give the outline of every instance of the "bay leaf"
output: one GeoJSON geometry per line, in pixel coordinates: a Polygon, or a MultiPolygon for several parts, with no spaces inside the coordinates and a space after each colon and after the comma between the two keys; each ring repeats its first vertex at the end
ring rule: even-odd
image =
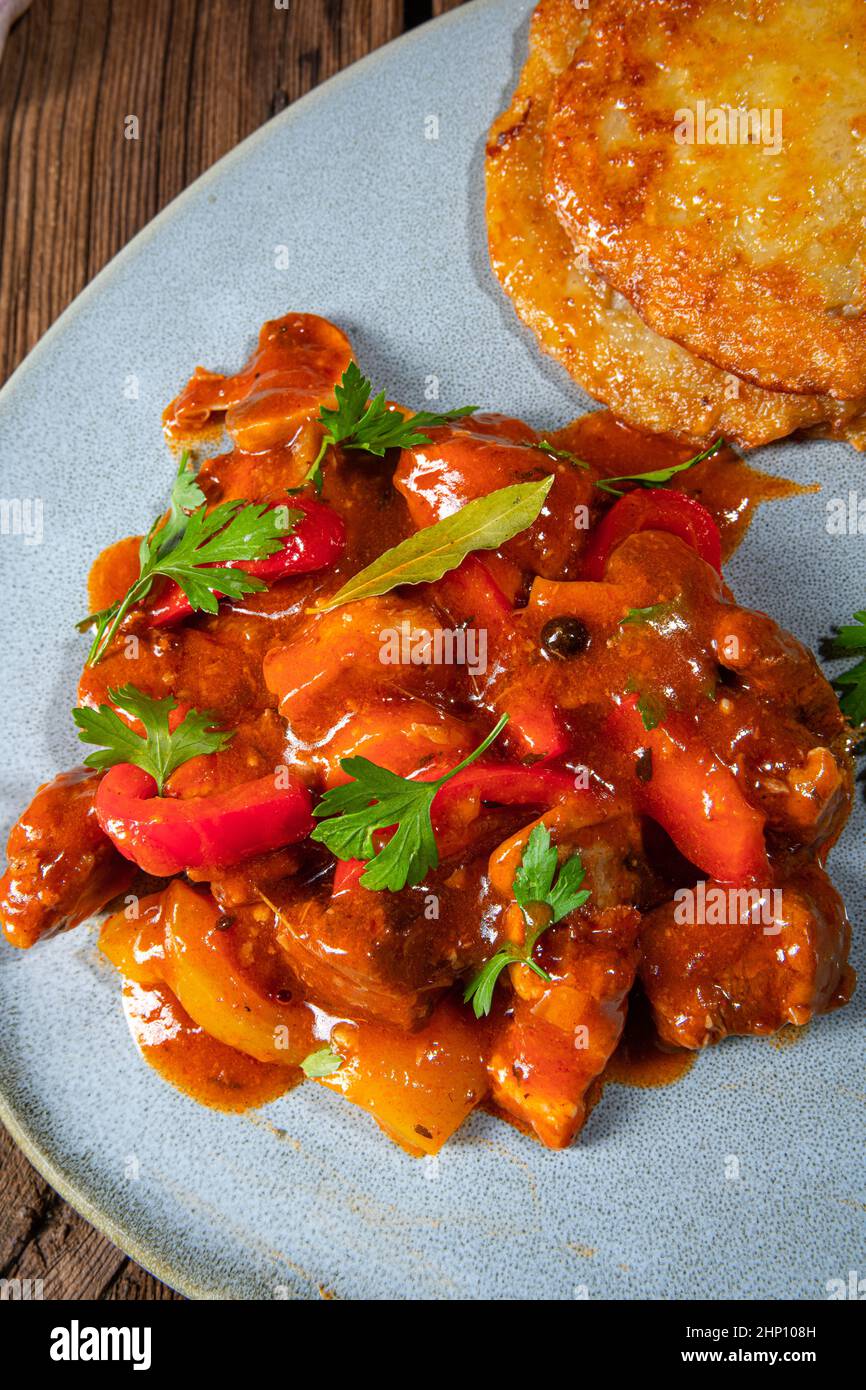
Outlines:
{"type": "Polygon", "coordinates": [[[554,478],[552,474],[535,482],[511,485],[469,502],[456,512],[421,530],[386,552],[346,582],[335,595],[315,605],[313,611],[325,612],[348,603],[384,594],[399,586],[433,582],[456,567],[473,551],[497,548],[531,525],[540,513],[554,478]]]}

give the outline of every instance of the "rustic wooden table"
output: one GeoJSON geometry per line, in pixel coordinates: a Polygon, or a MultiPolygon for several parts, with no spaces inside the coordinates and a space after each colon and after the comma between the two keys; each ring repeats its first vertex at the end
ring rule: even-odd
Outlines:
{"type": "MultiPolygon", "coordinates": [[[[12,29],[0,65],[0,377],[5,379],[67,305],[110,258],[176,194],[247,135],[321,81],[407,29],[462,2],[457,0],[248,0],[37,0],[12,29]],[[132,113],[139,117],[140,139],[124,140],[124,119],[132,113]]],[[[143,1270],[80,1217],[40,1177],[0,1127],[0,1279],[42,1279],[45,1299],[171,1299],[180,1297],[143,1270]]]]}

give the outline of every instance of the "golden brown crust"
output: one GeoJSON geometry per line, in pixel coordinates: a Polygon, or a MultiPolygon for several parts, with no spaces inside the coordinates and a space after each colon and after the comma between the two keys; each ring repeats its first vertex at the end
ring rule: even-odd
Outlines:
{"type": "Polygon", "coordinates": [[[601,0],[579,54],[559,83],[547,134],[547,186],[572,242],[587,252],[592,267],[631,302],[650,328],[753,384],[781,391],[829,394],[842,401],[866,393],[866,182],[863,162],[866,155],[866,7],[858,0],[632,0],[601,0]],[[744,143],[746,112],[757,113],[744,143]]]}
{"type": "Polygon", "coordinates": [[[532,19],[529,55],[511,104],[492,126],[487,149],[487,217],[491,265],[522,320],[535,332],[543,348],[554,356],[586,390],[639,430],[669,433],[698,446],[720,435],[745,447],[753,447],[797,430],[830,421],[835,429],[855,408],[826,399],[761,391],[705,362],[646,327],[632,307],[588,270],[582,268],[541,187],[545,126],[556,77],[565,69],[588,27],[587,11],[577,9],[571,0],[542,0],[532,19]]]}

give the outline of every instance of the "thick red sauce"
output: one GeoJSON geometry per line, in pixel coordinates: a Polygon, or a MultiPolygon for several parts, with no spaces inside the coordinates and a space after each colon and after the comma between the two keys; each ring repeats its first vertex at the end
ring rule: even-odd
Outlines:
{"type": "Polygon", "coordinates": [[[691,1068],[696,1056],[695,1052],[664,1045],[659,1038],[647,1000],[640,990],[635,990],[630,998],[628,1015],[620,1041],[603,1074],[603,1081],[640,1088],[667,1086],[677,1081],[691,1068]]]}
{"type": "Polygon", "coordinates": [[[283,1094],[301,1079],[297,1071],[260,1062],[210,1036],[186,1014],[176,998],[165,985],[155,984],[148,988],[126,979],[123,986],[124,1009],[131,1033],[144,1059],[166,1080],[201,1103],[225,1112],[240,1112],[266,1103],[283,1094]]]}

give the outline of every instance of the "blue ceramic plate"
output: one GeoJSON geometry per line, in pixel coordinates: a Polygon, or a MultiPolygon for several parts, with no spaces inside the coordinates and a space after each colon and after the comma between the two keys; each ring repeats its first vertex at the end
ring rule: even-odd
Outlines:
{"type": "MultiPolygon", "coordinates": [[[[709,1052],[673,1087],[648,1092],[611,1086],[573,1150],[552,1154],[486,1115],[475,1115],[437,1160],[414,1161],[386,1141],[369,1116],[313,1085],[243,1118],[209,1112],[173,1090],[141,1061],[126,1030],[117,976],[98,956],[94,930],[83,928],[29,954],[0,949],[0,1114],[34,1162],[66,1198],[146,1266],[186,1294],[213,1297],[317,1297],[320,1285],[345,1298],[826,1297],[826,1282],[863,1266],[863,991],[852,1006],[811,1026],[793,1046],[738,1039],[709,1052]]],[[[0,396],[1,496],[42,502],[43,544],[1,535],[5,750],[0,777],[4,833],[39,782],[80,759],[69,710],[84,649],[72,625],[82,612],[85,571],[99,548],[146,525],[164,502],[171,464],[161,436],[160,412],[198,362],[234,370],[250,349],[261,321],[292,309],[317,311],[347,328],[366,371],[395,397],[421,408],[428,376],[437,375],[443,402],[478,401],[550,429],[590,406],[520,329],[487,268],[482,207],[483,133],[510,93],[525,50],[529,0],[482,1],[405,37],[324,86],[261,130],[185,193],[104,271],[41,342],[0,396]]],[[[864,603],[861,537],[828,536],[825,500],[863,485],[863,459],[843,446],[791,444],[761,451],[760,464],[804,481],[822,479],[825,492],[763,509],[731,571],[740,599],[770,612],[809,644],[864,603]]],[[[863,921],[862,812],[859,808],[831,865],[855,923],[863,921]]]]}

